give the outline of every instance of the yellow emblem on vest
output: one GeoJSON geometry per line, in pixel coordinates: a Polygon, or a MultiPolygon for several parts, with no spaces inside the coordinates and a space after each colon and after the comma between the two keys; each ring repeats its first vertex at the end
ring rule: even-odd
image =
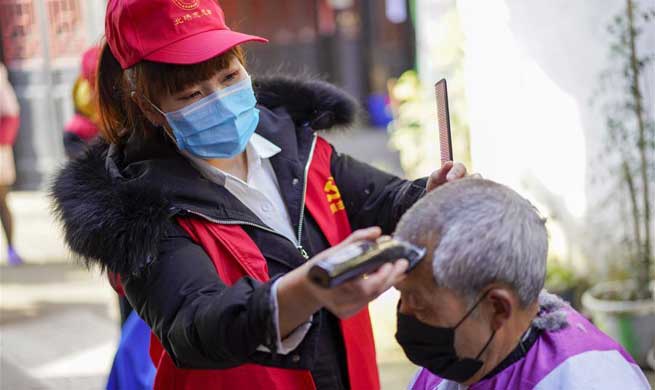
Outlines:
{"type": "Polygon", "coordinates": [[[333,214],[345,209],[345,207],[339,190],[334,181],[334,177],[330,176],[324,186],[324,191],[326,194],[327,200],[330,205],[330,208],[333,214]]]}

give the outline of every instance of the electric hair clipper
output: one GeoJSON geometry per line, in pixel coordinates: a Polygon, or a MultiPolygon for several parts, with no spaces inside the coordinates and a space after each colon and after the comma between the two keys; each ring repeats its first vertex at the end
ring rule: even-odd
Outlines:
{"type": "Polygon", "coordinates": [[[349,245],[333,255],[315,264],[309,271],[309,278],[318,285],[325,288],[329,288],[340,285],[347,281],[370,272],[374,271],[385,263],[392,262],[403,258],[409,260],[409,266],[407,272],[414,268],[425,255],[426,249],[389,237],[382,237],[375,241],[365,241],[349,245]]]}

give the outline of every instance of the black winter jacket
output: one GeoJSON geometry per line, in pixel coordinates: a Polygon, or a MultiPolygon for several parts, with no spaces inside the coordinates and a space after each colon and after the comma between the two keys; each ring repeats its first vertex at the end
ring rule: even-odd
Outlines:
{"type": "MultiPolygon", "coordinates": [[[[229,368],[248,362],[287,368],[310,369],[319,389],[348,388],[344,351],[337,319],[325,309],[314,315],[312,327],[299,347],[288,356],[257,351],[259,345],[272,346],[274,332],[269,294],[272,281],[306,261],[292,242],[265,229],[265,225],[247,208],[224,188],[204,179],[165,137],[152,137],[146,140],[130,139],[123,145],[98,144],[79,159],[69,162],[56,178],[52,190],[56,213],[64,224],[66,240],[71,249],[86,261],[121,275],[126,294],[133,307],[149,325],[179,368],[212,369],[229,368]],[[209,257],[174,220],[179,215],[199,215],[209,220],[240,224],[261,250],[268,264],[271,281],[264,284],[247,277],[228,288],[219,278],[209,257]]],[[[296,232],[303,214],[302,246],[311,257],[330,246],[309,213],[301,213],[304,172],[314,131],[351,124],[357,107],[352,99],[331,85],[318,81],[304,82],[289,78],[257,80],[255,85],[260,111],[260,122],[256,131],[282,149],[271,161],[296,232]]],[[[386,233],[392,232],[400,216],[425,193],[425,180],[405,181],[335,151],[331,163],[332,174],[343,198],[352,230],[377,225],[386,233]]]]}

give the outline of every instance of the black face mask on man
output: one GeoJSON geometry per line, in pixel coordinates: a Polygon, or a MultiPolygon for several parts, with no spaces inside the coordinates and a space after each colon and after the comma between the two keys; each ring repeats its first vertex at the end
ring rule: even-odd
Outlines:
{"type": "Polygon", "coordinates": [[[455,349],[455,331],[471,314],[488,293],[486,292],[482,296],[456,325],[451,328],[430,326],[418,320],[412,316],[397,313],[397,328],[396,339],[403,349],[408,359],[417,365],[425,368],[439,377],[461,383],[469,379],[482,367],[483,363],[479,358],[491,343],[495,335],[495,331],[493,331],[487,342],[474,359],[468,358],[459,359],[455,349]]]}

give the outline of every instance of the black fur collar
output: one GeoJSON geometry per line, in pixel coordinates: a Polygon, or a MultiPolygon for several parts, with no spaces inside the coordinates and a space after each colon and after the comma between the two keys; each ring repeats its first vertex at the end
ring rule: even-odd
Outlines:
{"type": "MultiPolygon", "coordinates": [[[[88,265],[97,264],[103,269],[124,275],[138,274],[148,262],[156,260],[160,239],[174,228],[171,218],[175,211],[170,199],[163,189],[136,182],[117,180],[111,171],[114,167],[108,159],[109,145],[99,142],[80,158],[68,163],[55,178],[50,190],[50,195],[53,201],[53,212],[63,225],[66,244],[88,265]]],[[[316,130],[349,125],[355,120],[357,105],[353,98],[334,86],[321,81],[304,81],[288,77],[257,79],[254,84],[259,104],[272,109],[284,109],[296,124],[298,129],[306,129],[305,124],[316,130]]]]}
{"type": "Polygon", "coordinates": [[[354,122],[358,108],[357,102],[347,93],[333,85],[319,80],[303,80],[288,76],[279,77],[259,78],[255,80],[254,86],[259,103],[273,110],[279,107],[284,107],[297,125],[307,123],[315,130],[320,130],[350,125],[354,122]]]}

